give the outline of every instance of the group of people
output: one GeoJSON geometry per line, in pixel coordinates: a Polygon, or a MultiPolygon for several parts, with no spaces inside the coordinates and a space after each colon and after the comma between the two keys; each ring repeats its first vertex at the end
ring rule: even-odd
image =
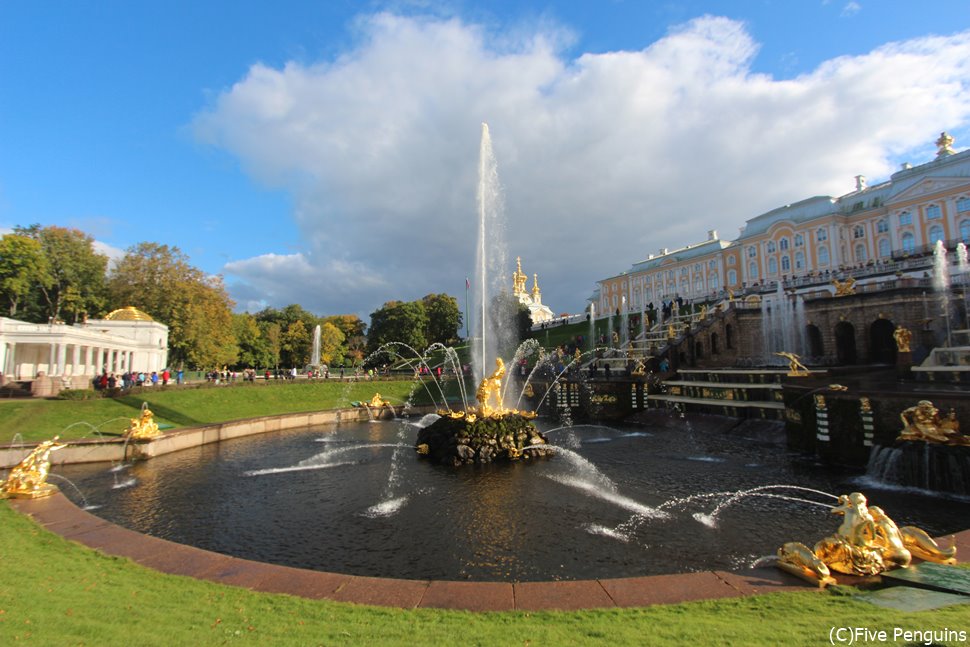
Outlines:
{"type": "MultiPolygon", "coordinates": [[[[106,390],[119,388],[126,390],[135,387],[163,385],[167,386],[172,377],[171,371],[166,367],[160,372],[156,371],[148,372],[127,371],[117,375],[104,370],[93,379],[94,390],[106,390]]],[[[176,384],[181,384],[183,380],[183,370],[178,370],[175,375],[176,384]]]]}

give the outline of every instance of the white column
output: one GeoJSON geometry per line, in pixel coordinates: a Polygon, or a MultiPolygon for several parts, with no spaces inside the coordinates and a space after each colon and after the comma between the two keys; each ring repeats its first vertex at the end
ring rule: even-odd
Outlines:
{"type": "Polygon", "coordinates": [[[81,348],[79,344],[75,343],[73,346],[73,354],[71,376],[83,374],[83,369],[80,368],[81,356],[81,348]]]}
{"type": "Polygon", "coordinates": [[[89,345],[85,347],[85,355],[83,375],[91,375],[92,373],[88,371],[93,371],[93,366],[94,362],[93,357],[93,347],[89,345]]]}

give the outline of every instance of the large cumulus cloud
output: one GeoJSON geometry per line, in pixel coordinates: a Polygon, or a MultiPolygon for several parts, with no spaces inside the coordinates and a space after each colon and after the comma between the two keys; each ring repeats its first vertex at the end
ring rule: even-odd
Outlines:
{"type": "Polygon", "coordinates": [[[660,247],[674,247],[705,238],[708,228],[732,238],[745,220],[773,207],[817,194],[838,195],[853,189],[852,176],[887,177],[902,154],[913,153],[915,163],[929,158],[938,131],[963,127],[970,115],[970,32],[888,44],[863,56],[835,58],[794,79],[776,79],[750,71],[758,47],[741,22],[713,16],[698,17],[642,50],[587,54],[567,60],[558,48],[561,32],[538,30],[514,41],[461,21],[379,14],[360,19],[357,45],[339,58],[310,65],[291,62],[279,69],[258,64],[194,120],[200,138],[234,153],[257,181],[292,193],[304,247],[297,253],[236,260],[225,267],[229,284],[242,304],[299,302],[321,312],[368,312],[390,298],[414,299],[432,291],[458,295],[474,264],[479,123],[489,122],[505,194],[511,256],[522,255],[527,273],[538,272],[545,302],[558,310],[579,311],[597,279],[617,273],[660,247]]]}

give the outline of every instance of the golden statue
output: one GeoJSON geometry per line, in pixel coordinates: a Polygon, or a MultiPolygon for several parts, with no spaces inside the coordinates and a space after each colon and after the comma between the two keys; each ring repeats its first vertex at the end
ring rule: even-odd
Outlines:
{"type": "Polygon", "coordinates": [[[831,283],[835,288],[835,296],[837,297],[853,295],[856,293],[854,287],[856,282],[854,278],[850,277],[843,281],[840,281],[836,279],[832,279],[831,283]]]}
{"type": "Polygon", "coordinates": [[[918,441],[954,445],[970,445],[970,437],[964,436],[960,431],[955,410],[951,409],[946,418],[941,418],[939,411],[930,400],[921,400],[914,406],[908,408],[901,412],[900,417],[904,426],[896,441],[918,441]]]}
{"type": "Polygon", "coordinates": [[[955,563],[955,547],[943,549],[925,531],[912,526],[898,527],[879,507],[868,508],[866,497],[858,492],[839,496],[839,504],[831,511],[844,517],[836,533],[819,541],[812,550],[798,542],[785,543],[778,551],[779,568],[823,587],[836,582],[830,571],[859,576],[872,576],[891,569],[908,567],[913,556],[929,561],[947,564],[955,563]]]}
{"type": "Polygon", "coordinates": [[[776,352],[775,355],[783,357],[789,360],[789,369],[788,376],[797,377],[804,377],[809,375],[810,373],[809,369],[802,364],[798,355],[788,352],[776,352]]]}
{"type": "Polygon", "coordinates": [[[387,406],[391,406],[389,402],[383,399],[379,393],[375,393],[371,400],[368,404],[369,407],[376,408],[381,408],[387,406]]]}
{"type": "Polygon", "coordinates": [[[894,331],[893,335],[899,352],[910,352],[910,345],[912,337],[912,334],[910,330],[899,325],[894,331]]]}
{"type": "Polygon", "coordinates": [[[5,482],[0,485],[0,493],[5,498],[40,498],[57,492],[57,487],[46,482],[50,468],[50,453],[66,447],[66,444],[57,443],[59,436],[55,436],[52,440],[44,441],[36,447],[17,465],[10,472],[5,482]]]}
{"type": "Polygon", "coordinates": [[[642,359],[638,359],[636,362],[635,367],[631,373],[631,375],[636,376],[642,376],[646,374],[646,365],[642,359]]]}
{"type": "Polygon", "coordinates": [[[505,412],[502,399],[502,379],[505,374],[505,364],[501,358],[496,358],[496,369],[491,376],[484,378],[477,391],[477,399],[479,403],[479,412],[483,417],[500,415],[505,412]],[[496,405],[494,408],[490,406],[489,401],[494,394],[496,405]]]}
{"type": "Polygon", "coordinates": [[[935,143],[938,148],[937,157],[941,157],[951,155],[955,152],[953,148],[954,138],[945,132],[941,132],[940,136],[935,143]]]}
{"type": "Polygon", "coordinates": [[[161,433],[157,424],[153,419],[153,412],[148,408],[147,403],[142,404],[140,418],[131,418],[129,427],[125,430],[124,435],[131,439],[150,439],[159,436],[161,433]]]}

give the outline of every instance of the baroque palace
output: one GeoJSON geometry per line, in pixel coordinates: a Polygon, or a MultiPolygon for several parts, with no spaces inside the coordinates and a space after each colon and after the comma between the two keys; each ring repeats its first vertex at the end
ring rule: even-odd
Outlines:
{"type": "Polygon", "coordinates": [[[723,241],[711,230],[706,241],[671,251],[664,249],[615,276],[600,280],[590,300],[597,315],[639,311],[677,299],[698,303],[713,301],[770,285],[798,288],[799,284],[842,275],[847,270],[874,268],[902,259],[929,254],[939,239],[951,250],[960,242],[970,243],[970,150],[953,152],[953,139],[944,132],[936,142],[938,152],[934,160],[917,166],[906,165],[884,182],[868,187],[863,176],[856,177],[856,190],[840,197],[816,196],[772,210],[747,221],[736,240],[723,241]]]}

